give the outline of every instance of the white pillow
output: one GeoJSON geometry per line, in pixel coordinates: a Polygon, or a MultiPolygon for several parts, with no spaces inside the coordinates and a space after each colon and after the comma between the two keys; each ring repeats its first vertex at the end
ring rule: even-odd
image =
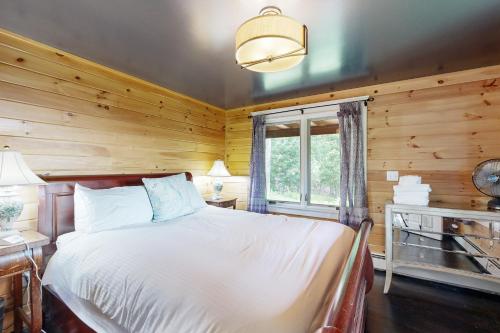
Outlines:
{"type": "Polygon", "coordinates": [[[153,216],[152,208],[146,191],[143,186],[129,186],[95,190],[87,188],[79,184],[75,184],[74,200],[75,230],[85,232],[93,232],[112,229],[130,225],[150,223],[153,216]]]}

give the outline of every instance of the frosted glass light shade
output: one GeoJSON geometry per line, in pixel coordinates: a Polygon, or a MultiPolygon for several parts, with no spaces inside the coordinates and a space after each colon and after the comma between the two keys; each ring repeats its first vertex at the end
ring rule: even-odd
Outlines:
{"type": "Polygon", "coordinates": [[[13,151],[6,145],[0,152],[0,186],[29,185],[42,185],[46,184],[43,180],[36,175],[27,165],[19,152],[13,151]]]}
{"type": "Polygon", "coordinates": [[[216,177],[227,177],[231,176],[224,164],[224,161],[220,160],[216,160],[213,165],[211,169],[208,173],[209,176],[216,177]]]}
{"type": "Polygon", "coordinates": [[[242,24],[237,31],[236,36],[236,60],[239,65],[247,69],[258,72],[273,72],[282,71],[294,67],[302,61],[307,53],[307,27],[289,17],[281,15],[281,11],[276,7],[270,6],[264,8],[258,16],[251,19],[242,24]]]}

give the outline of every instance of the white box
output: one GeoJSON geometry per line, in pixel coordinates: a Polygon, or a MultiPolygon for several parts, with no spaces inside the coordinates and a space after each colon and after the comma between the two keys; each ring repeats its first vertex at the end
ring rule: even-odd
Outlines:
{"type": "Polygon", "coordinates": [[[387,171],[386,176],[386,180],[389,181],[399,181],[399,172],[397,171],[387,171]]]}

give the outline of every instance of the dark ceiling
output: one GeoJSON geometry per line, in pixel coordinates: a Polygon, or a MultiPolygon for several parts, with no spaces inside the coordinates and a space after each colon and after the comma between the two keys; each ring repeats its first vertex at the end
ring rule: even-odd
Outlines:
{"type": "Polygon", "coordinates": [[[0,27],[156,83],[171,89],[224,108],[253,104],[273,100],[465,69],[500,63],[500,0],[252,0],[71,0],[0,0],[0,27]],[[279,6],[285,15],[292,16],[309,27],[310,52],[305,61],[295,68],[281,73],[259,74],[240,69],[234,61],[234,35],[237,28],[244,20],[256,15],[261,8],[270,4],[279,6]]]}

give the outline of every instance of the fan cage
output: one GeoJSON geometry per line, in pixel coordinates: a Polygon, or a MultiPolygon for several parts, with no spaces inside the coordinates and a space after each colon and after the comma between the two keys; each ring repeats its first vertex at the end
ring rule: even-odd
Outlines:
{"type": "Polygon", "coordinates": [[[477,165],[474,170],[472,174],[472,181],[477,190],[486,195],[492,197],[496,198],[500,198],[500,178],[490,187],[495,187],[496,191],[485,191],[484,186],[480,186],[479,183],[484,179],[479,179],[480,175],[486,167],[487,168],[491,164],[497,164],[497,168],[491,171],[497,176],[500,176],[500,159],[491,159],[484,161],[477,165]]]}

